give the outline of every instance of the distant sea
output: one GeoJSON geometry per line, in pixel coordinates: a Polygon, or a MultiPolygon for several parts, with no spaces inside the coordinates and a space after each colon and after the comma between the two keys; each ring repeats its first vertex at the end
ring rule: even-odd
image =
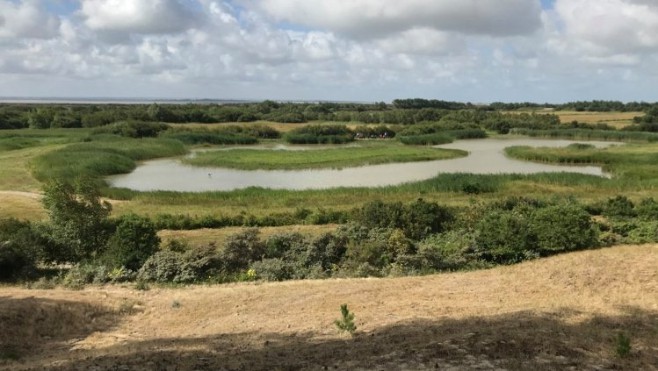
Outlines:
{"type": "Polygon", "coordinates": [[[111,98],[95,97],[83,98],[41,97],[37,98],[29,97],[0,97],[0,103],[36,104],[126,104],[149,104],[153,103],[166,104],[234,104],[256,102],[253,100],[241,100],[219,99],[178,99],[156,98],[111,98]]]}

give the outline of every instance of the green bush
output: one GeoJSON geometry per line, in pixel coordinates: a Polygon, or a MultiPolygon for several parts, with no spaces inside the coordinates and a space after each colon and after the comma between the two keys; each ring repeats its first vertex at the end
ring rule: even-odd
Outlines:
{"type": "Polygon", "coordinates": [[[43,238],[37,233],[33,229],[29,222],[24,222],[13,219],[2,219],[0,222],[0,281],[7,281],[30,277],[35,273],[37,260],[40,248],[43,248],[43,238]]]}
{"type": "Polygon", "coordinates": [[[434,134],[419,135],[409,136],[398,136],[400,142],[406,145],[436,145],[452,143],[454,140],[454,138],[444,133],[436,133],[434,134]]]}
{"type": "Polygon", "coordinates": [[[484,216],[476,226],[476,235],[475,242],[477,255],[484,260],[500,264],[508,264],[520,262],[536,254],[537,250],[536,237],[532,232],[528,211],[515,209],[510,211],[506,210],[493,210],[485,214],[484,216]]]}
{"type": "Polygon", "coordinates": [[[604,207],[603,211],[603,215],[609,218],[632,218],[637,216],[634,203],[625,196],[620,195],[609,199],[604,207]]]}
{"type": "Polygon", "coordinates": [[[149,257],[158,250],[160,242],[157,232],[153,224],[149,219],[132,214],[121,217],[116,223],[116,230],[109,240],[107,248],[102,259],[109,267],[116,268],[124,267],[131,270],[138,270],[149,257]]]}
{"type": "Polygon", "coordinates": [[[356,223],[369,228],[389,228],[402,230],[407,237],[415,240],[419,240],[429,234],[438,233],[446,229],[455,220],[454,213],[449,209],[434,203],[420,199],[408,205],[404,205],[401,203],[385,203],[381,201],[372,201],[367,203],[361,208],[356,211],[354,219],[356,223]]]}
{"type": "Polygon", "coordinates": [[[284,281],[293,278],[293,268],[281,258],[270,258],[269,259],[265,259],[253,263],[251,267],[255,272],[258,278],[268,281],[284,281]]]}
{"type": "Polygon", "coordinates": [[[284,138],[288,143],[295,144],[342,144],[354,141],[355,135],[353,131],[343,125],[309,125],[295,129],[287,133],[284,138]]]}
{"type": "Polygon", "coordinates": [[[598,238],[598,232],[590,216],[582,206],[571,204],[561,204],[538,209],[532,214],[532,227],[539,252],[543,255],[548,255],[560,252],[572,251],[590,248],[597,246],[598,238]]]}
{"type": "Polygon", "coordinates": [[[145,282],[172,283],[189,283],[206,281],[220,274],[224,268],[224,264],[215,246],[211,244],[207,246],[189,250],[185,252],[179,252],[167,250],[158,251],[146,260],[144,264],[137,273],[137,280],[145,282]]]}
{"type": "Polygon", "coordinates": [[[225,271],[229,273],[236,273],[247,269],[251,263],[262,259],[266,252],[265,244],[259,239],[259,230],[255,228],[249,228],[228,237],[221,252],[221,258],[224,264],[225,271]]]}
{"type": "Polygon", "coordinates": [[[169,126],[165,124],[156,122],[148,122],[132,120],[122,121],[98,128],[92,131],[93,134],[112,134],[124,137],[136,138],[153,137],[157,137],[162,132],[169,129],[169,126]]]}

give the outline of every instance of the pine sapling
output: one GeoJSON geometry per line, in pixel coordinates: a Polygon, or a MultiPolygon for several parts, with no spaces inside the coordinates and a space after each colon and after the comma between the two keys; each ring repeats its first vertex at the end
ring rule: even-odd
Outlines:
{"type": "Polygon", "coordinates": [[[353,335],[357,328],[354,322],[354,314],[349,312],[347,304],[342,304],[340,308],[341,314],[341,318],[334,322],[337,328],[342,332],[347,332],[353,335]]]}

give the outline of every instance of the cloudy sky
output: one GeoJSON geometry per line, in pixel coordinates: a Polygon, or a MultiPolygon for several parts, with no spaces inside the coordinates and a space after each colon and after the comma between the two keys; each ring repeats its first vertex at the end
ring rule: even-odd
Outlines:
{"type": "Polygon", "coordinates": [[[598,99],[658,101],[658,0],[133,0],[0,0],[0,97],[115,97],[386,101],[398,98],[418,97],[475,102],[508,101],[557,102],[598,99]]]}

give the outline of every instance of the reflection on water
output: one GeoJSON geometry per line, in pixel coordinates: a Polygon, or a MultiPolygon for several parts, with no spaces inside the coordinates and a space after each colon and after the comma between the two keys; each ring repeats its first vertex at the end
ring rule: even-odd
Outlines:
{"type": "MultiPolygon", "coordinates": [[[[240,170],[206,167],[197,167],[181,164],[177,159],[164,159],[148,161],[142,164],[132,173],[109,177],[108,181],[113,186],[142,191],[163,190],[189,192],[214,191],[227,191],[255,186],[264,188],[298,190],[307,189],[323,189],[339,187],[370,187],[385,186],[429,179],[441,173],[464,173],[485,174],[508,173],[527,174],[545,172],[573,172],[601,176],[605,176],[599,166],[569,166],[541,164],[511,159],[504,155],[504,148],[512,146],[524,145],[536,147],[560,147],[568,145],[576,141],[515,138],[505,139],[485,139],[463,140],[436,147],[440,148],[459,149],[470,152],[467,157],[448,160],[387,164],[337,169],[287,170],[240,170]]],[[[589,141],[588,143],[601,147],[608,146],[615,143],[589,141]]]]}

